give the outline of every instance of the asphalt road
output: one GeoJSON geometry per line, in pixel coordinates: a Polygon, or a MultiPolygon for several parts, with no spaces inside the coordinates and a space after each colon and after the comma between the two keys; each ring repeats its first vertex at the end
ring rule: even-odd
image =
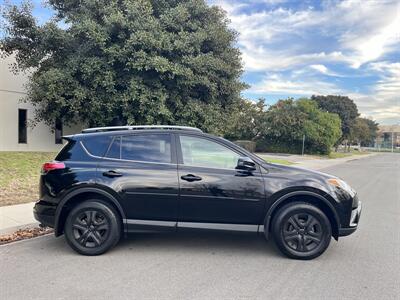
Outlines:
{"type": "Polygon", "coordinates": [[[115,249],[105,255],[96,257],[86,257],[75,254],[66,244],[64,239],[47,236],[6,245],[0,247],[0,299],[122,299],[310,299],[400,299],[400,155],[385,154],[348,162],[323,170],[341,177],[346,180],[357,190],[364,205],[360,226],[357,232],[349,237],[341,238],[338,243],[333,240],[328,250],[320,257],[312,261],[294,261],[281,256],[273,244],[254,234],[215,233],[146,234],[135,235],[119,244],[115,249]]]}

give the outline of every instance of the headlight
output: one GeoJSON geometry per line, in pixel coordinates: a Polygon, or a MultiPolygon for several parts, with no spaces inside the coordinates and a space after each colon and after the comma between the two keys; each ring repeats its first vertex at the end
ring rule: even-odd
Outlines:
{"type": "Polygon", "coordinates": [[[331,185],[341,189],[347,192],[351,195],[354,196],[355,193],[353,189],[344,181],[340,179],[336,178],[330,178],[329,180],[328,178],[328,183],[331,185]]]}

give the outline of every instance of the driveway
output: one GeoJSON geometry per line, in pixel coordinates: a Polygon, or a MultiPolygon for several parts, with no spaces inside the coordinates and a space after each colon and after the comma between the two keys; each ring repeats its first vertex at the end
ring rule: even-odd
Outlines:
{"type": "Polygon", "coordinates": [[[322,170],[339,176],[346,180],[357,190],[364,205],[359,230],[351,236],[339,239],[339,243],[333,240],[328,250],[320,257],[312,261],[294,261],[281,256],[276,250],[272,242],[267,242],[257,234],[201,232],[170,234],[146,234],[134,235],[121,243],[113,250],[105,255],[96,257],[86,257],[75,254],[67,245],[63,237],[47,236],[0,246],[0,299],[177,299],[378,299],[399,299],[400,287],[400,154],[382,154],[362,159],[348,162],[322,170]]]}

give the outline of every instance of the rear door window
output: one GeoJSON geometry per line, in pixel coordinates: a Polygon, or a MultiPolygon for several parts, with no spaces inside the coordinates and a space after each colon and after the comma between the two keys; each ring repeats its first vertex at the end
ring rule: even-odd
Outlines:
{"type": "MultiPolygon", "coordinates": [[[[142,135],[129,135],[121,137],[121,159],[128,160],[145,162],[164,163],[171,163],[172,159],[171,154],[171,134],[144,134],[142,135]]],[[[109,152],[114,152],[116,151],[111,151],[114,145],[112,145],[109,152]]],[[[116,149],[118,146],[116,144],[116,149]]]]}
{"type": "Polygon", "coordinates": [[[120,136],[116,137],[115,137],[107,153],[106,157],[109,158],[120,159],[121,157],[121,148],[120,144],[121,138],[120,136]]]}

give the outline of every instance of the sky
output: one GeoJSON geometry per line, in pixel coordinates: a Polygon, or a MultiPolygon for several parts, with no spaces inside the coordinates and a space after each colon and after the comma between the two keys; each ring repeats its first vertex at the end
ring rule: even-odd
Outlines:
{"type": "Polygon", "coordinates": [[[400,0],[328,1],[262,0],[210,0],[209,3],[223,8],[231,21],[231,27],[239,33],[237,44],[241,51],[245,71],[243,80],[252,86],[242,94],[249,99],[266,98],[268,103],[272,103],[279,99],[290,97],[308,97],[314,94],[335,94],[346,95],[355,101],[363,117],[371,117],[382,124],[396,124],[400,122],[400,0]]]}
{"type": "MultiPolygon", "coordinates": [[[[265,97],[267,104],[274,104],[278,99],[308,97],[314,94],[323,95],[346,95],[355,101],[362,116],[373,118],[381,124],[400,124],[400,0],[346,0],[342,1],[286,0],[207,0],[208,4],[218,6],[225,10],[230,21],[230,27],[238,32],[237,47],[241,49],[244,69],[242,80],[251,86],[242,93],[244,97],[253,100],[265,97]]],[[[34,0],[34,15],[40,22],[44,22],[53,15],[49,8],[41,7],[41,0],[34,0]]],[[[19,3],[18,0],[8,0],[12,3],[19,3]]]]}

